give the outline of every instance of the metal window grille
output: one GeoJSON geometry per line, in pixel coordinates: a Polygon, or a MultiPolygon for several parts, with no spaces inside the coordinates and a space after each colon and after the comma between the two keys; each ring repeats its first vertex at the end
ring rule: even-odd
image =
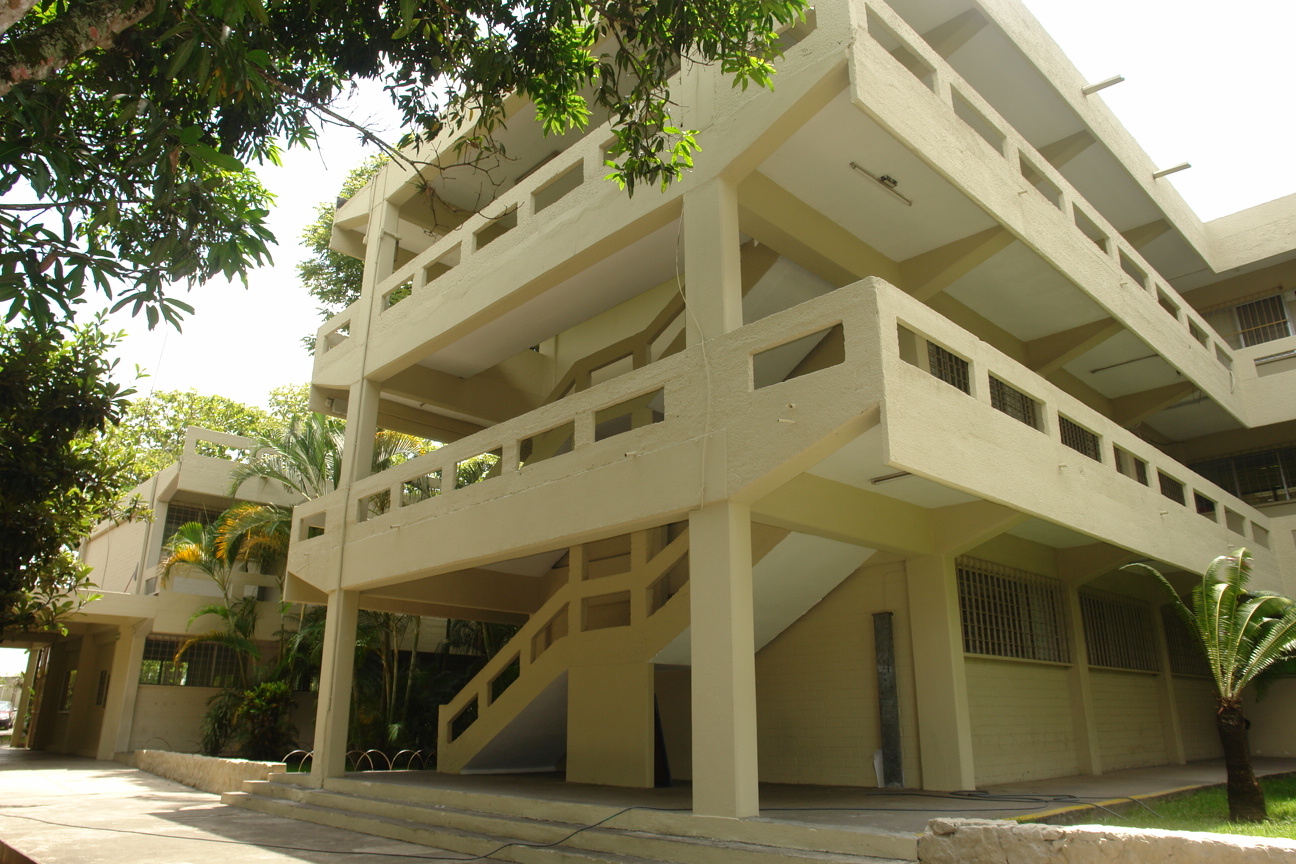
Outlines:
{"type": "Polygon", "coordinates": [[[182,525],[192,522],[197,522],[206,526],[213,524],[220,516],[221,510],[207,508],[200,505],[193,505],[178,503],[169,503],[167,507],[164,528],[163,537],[169,540],[182,525]]]}
{"type": "Polygon", "coordinates": [[[185,637],[171,636],[150,636],[146,639],[139,683],[174,686],[229,687],[239,684],[240,658],[234,650],[226,646],[210,643],[198,643],[190,647],[177,663],[175,653],[185,641],[185,637]]]}
{"type": "Polygon", "coordinates": [[[1116,595],[1087,589],[1081,591],[1079,597],[1089,665],[1122,669],[1159,671],[1153,630],[1155,623],[1150,607],[1136,601],[1116,595]]]}
{"type": "Polygon", "coordinates": [[[1296,499],[1296,446],[1237,455],[1190,465],[1193,470],[1250,504],[1262,504],[1296,499]]]}
{"type": "Polygon", "coordinates": [[[969,363],[963,359],[934,343],[929,341],[928,346],[929,369],[932,375],[966,393],[970,393],[970,386],[969,363]]]}
{"type": "Polygon", "coordinates": [[[1261,344],[1293,335],[1292,325],[1280,289],[1263,296],[1247,301],[1213,309],[1203,315],[1207,320],[1225,339],[1232,348],[1237,349],[1261,344]]]}
{"type": "Polygon", "coordinates": [[[959,558],[956,563],[964,647],[965,653],[1069,663],[1062,583],[1047,577],[972,558],[959,558]]]}
{"type": "Polygon", "coordinates": [[[1114,445],[1113,449],[1115,462],[1118,472],[1137,481],[1143,485],[1148,486],[1147,463],[1119,447],[1114,445]]]}
{"type": "Polygon", "coordinates": [[[1033,428],[1039,429],[1039,417],[1038,404],[1035,400],[993,376],[990,377],[991,406],[1033,428]]]}
{"type": "Polygon", "coordinates": [[[1186,506],[1186,498],[1183,484],[1158,470],[1159,487],[1162,495],[1174,501],[1179,504],[1186,506]]]}
{"type": "Polygon", "coordinates": [[[1059,414],[1059,428],[1061,441],[1065,445],[1096,461],[1101,461],[1099,446],[1099,439],[1097,435],[1063,416],[1059,414]]]}
{"type": "Polygon", "coordinates": [[[1200,643],[1171,605],[1161,606],[1161,614],[1167,645],[1170,671],[1174,674],[1207,677],[1211,675],[1209,664],[1200,643]]]}

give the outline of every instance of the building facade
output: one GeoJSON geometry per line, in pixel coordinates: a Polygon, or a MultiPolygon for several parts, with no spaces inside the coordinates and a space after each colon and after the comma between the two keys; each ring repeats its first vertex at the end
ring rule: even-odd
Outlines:
{"type": "MultiPolygon", "coordinates": [[[[712,67],[685,64],[676,85],[681,127],[700,130],[696,168],[664,191],[623,192],[604,180],[608,127],[544,138],[521,103],[504,134],[509,158],[487,170],[434,166],[454,134],[437,141],[422,178],[395,164],[337,210],[333,246],[366,262],[362,298],[319,330],[311,404],[348,421],[342,488],[297,508],[286,584],[289,599],[328,604],[328,631],[316,729],[315,779],[341,774],[356,614],[360,607],[521,624],[519,634],[441,714],[440,771],[564,770],[571,781],[648,787],[665,775],[692,780],[695,813],[752,816],[763,781],[951,789],[1216,756],[1211,689],[1156,585],[1120,566],[1148,560],[1187,584],[1214,557],[1244,546],[1254,555],[1257,587],[1296,593],[1296,302],[1296,195],[1203,224],[1017,0],[828,0],[787,34],[774,91],[733,89],[712,67]],[[444,447],[370,477],[372,439],[384,427],[446,442],[444,447]]],[[[1253,712],[1257,750],[1288,753],[1281,689],[1253,712]]]]}

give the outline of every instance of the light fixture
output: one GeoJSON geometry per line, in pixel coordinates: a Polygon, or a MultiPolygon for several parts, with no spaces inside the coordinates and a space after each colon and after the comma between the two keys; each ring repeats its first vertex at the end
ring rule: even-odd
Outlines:
{"type": "Polygon", "coordinates": [[[857,163],[852,161],[850,167],[864,176],[871,180],[881,188],[908,206],[912,206],[913,202],[895,189],[899,182],[889,175],[876,175],[861,166],[857,163]]]}
{"type": "Polygon", "coordinates": [[[1081,91],[1083,95],[1089,96],[1102,90],[1120,83],[1124,82],[1125,79],[1120,75],[1116,75],[1109,78],[1082,88],[1081,91]]]}
{"type": "Polygon", "coordinates": [[[871,484],[875,485],[909,476],[911,476],[910,472],[904,471],[876,477],[870,479],[871,484]]]}

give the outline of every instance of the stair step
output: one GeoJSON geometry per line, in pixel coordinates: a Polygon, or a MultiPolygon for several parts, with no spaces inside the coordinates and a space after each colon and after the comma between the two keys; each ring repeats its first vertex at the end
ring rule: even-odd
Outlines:
{"type": "MultiPolygon", "coordinates": [[[[458,792],[382,784],[359,784],[365,794],[335,789],[318,790],[270,781],[251,781],[244,784],[245,793],[229,793],[227,803],[270,813],[479,856],[508,843],[556,844],[543,851],[577,854],[596,860],[646,859],[684,864],[725,864],[744,859],[755,862],[773,860],[821,864],[889,864],[913,858],[903,842],[894,848],[900,857],[880,857],[866,854],[826,851],[638,829],[602,827],[596,823],[618,814],[620,808],[458,792]],[[520,815],[527,807],[563,804],[578,816],[569,822],[520,815]],[[494,813],[428,801],[442,797],[474,798],[492,806],[494,813]],[[433,793],[421,801],[395,800],[375,792],[433,793]]],[[[540,850],[516,845],[492,857],[514,860],[513,851],[529,856],[540,850]]]]}

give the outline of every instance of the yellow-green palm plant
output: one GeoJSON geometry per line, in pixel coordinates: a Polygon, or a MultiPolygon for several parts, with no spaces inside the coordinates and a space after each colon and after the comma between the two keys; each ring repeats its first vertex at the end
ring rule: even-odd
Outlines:
{"type": "Polygon", "coordinates": [[[1234,555],[1215,558],[1191,593],[1191,605],[1185,604],[1166,578],[1158,570],[1140,562],[1124,568],[1152,573],[1169,592],[1174,608],[1201,646],[1209,665],[1217,690],[1216,724],[1224,755],[1227,774],[1227,794],[1231,821],[1263,821],[1267,816],[1264,796],[1252,769],[1245,716],[1242,707],[1243,690],[1273,664],[1290,656],[1296,648],[1296,604],[1291,599],[1268,592],[1247,590],[1251,569],[1251,555],[1241,548],[1234,555]]]}
{"type": "Polygon", "coordinates": [[[180,526],[164,548],[164,557],[160,564],[162,585],[168,585],[178,569],[193,569],[209,577],[218,586],[227,605],[231,603],[232,575],[236,559],[228,548],[220,548],[218,540],[220,531],[217,525],[204,525],[198,522],[189,522],[180,526]]]}

